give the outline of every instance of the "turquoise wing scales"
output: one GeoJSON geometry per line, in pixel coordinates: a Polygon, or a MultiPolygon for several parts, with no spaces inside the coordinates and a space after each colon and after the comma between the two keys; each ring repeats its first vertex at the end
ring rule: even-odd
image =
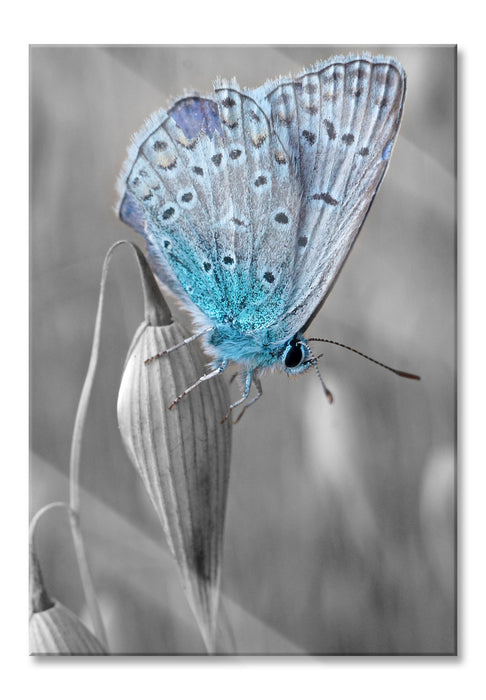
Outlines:
{"type": "Polygon", "coordinates": [[[235,81],[219,81],[211,98],[195,96],[180,99],[167,111],[156,114],[137,137],[119,182],[121,218],[146,238],[149,257],[159,277],[196,316],[200,311],[214,324],[227,324],[250,336],[265,332],[267,343],[278,345],[307,327],[328,295],[364,221],[387,168],[401,119],[405,88],[405,73],[398,62],[390,58],[365,56],[336,57],[296,76],[272,81],[255,90],[242,90],[235,81]]]}
{"type": "Polygon", "coordinates": [[[149,256],[159,278],[197,315],[197,308],[214,323],[229,323],[242,332],[249,332],[271,325],[284,313],[292,282],[291,268],[294,248],[291,232],[295,227],[300,198],[298,180],[282,145],[270,126],[269,118],[252,98],[242,93],[234,82],[221,83],[215,87],[215,98],[189,97],[179,100],[169,111],[157,114],[138,138],[120,181],[120,217],[146,238],[149,256]]]}

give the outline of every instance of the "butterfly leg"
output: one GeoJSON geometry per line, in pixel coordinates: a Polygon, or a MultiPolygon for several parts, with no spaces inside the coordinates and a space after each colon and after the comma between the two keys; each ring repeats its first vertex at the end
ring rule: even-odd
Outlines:
{"type": "Polygon", "coordinates": [[[262,386],[260,380],[256,374],[253,377],[253,381],[256,387],[258,394],[244,406],[241,412],[237,418],[233,423],[234,425],[241,419],[247,408],[256,402],[261,397],[263,393],[262,386]]]}
{"type": "MultiPolygon", "coordinates": [[[[230,406],[227,413],[221,422],[223,423],[227,420],[231,413],[234,408],[243,403],[246,399],[249,393],[251,385],[253,372],[252,370],[249,370],[246,375],[245,385],[242,397],[240,399],[230,406]]],[[[231,382],[234,378],[233,376],[231,382]]]]}
{"type": "Polygon", "coordinates": [[[148,364],[154,360],[162,357],[192,342],[201,336],[214,329],[212,327],[208,327],[190,337],[185,339],[179,343],[174,346],[163,351],[145,360],[145,364],[148,364]]]}
{"type": "Polygon", "coordinates": [[[252,381],[255,385],[258,393],[255,397],[246,404],[236,420],[232,422],[235,424],[241,419],[247,408],[256,402],[261,397],[263,392],[260,380],[256,372],[249,371],[246,376],[245,388],[242,396],[238,401],[231,405],[227,413],[222,422],[226,421],[232,410],[243,403],[247,399],[250,389],[252,381]]]}
{"type": "Polygon", "coordinates": [[[178,403],[188,394],[194,389],[202,383],[209,380],[218,375],[222,373],[226,368],[229,362],[225,360],[221,365],[214,370],[206,374],[201,377],[192,385],[186,389],[170,404],[168,408],[170,410],[178,403]]]}

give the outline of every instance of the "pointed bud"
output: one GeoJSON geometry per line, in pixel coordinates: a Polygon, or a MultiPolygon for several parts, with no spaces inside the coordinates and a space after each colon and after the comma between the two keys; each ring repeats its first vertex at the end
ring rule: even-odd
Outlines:
{"type": "Polygon", "coordinates": [[[96,638],[73,612],[57,601],[51,599],[44,587],[41,570],[35,554],[31,552],[30,588],[31,592],[31,614],[29,623],[30,651],[32,655],[105,655],[106,651],[96,638]]]}
{"type": "MultiPolygon", "coordinates": [[[[209,651],[214,649],[218,609],[224,524],[231,452],[231,422],[220,423],[229,406],[229,394],[225,380],[220,375],[198,386],[169,411],[168,407],[177,396],[205,374],[207,361],[197,340],[148,364],[144,361],[183,341],[187,335],[175,321],[165,317],[166,325],[142,325],[137,332],[128,357],[121,383],[118,400],[118,415],[119,427],[126,450],[141,477],[160,520],[170,549],[177,562],[185,591],[209,651]]],[[[146,311],[146,320],[155,317],[146,311]]]]}

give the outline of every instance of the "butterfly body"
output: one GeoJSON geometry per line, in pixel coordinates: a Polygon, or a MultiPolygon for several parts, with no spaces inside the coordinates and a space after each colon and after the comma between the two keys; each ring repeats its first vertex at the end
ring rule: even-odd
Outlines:
{"type": "Polygon", "coordinates": [[[261,373],[270,368],[279,366],[290,374],[300,373],[309,367],[302,364],[295,368],[285,364],[285,358],[288,352],[298,343],[304,343],[304,338],[300,333],[282,343],[272,343],[267,331],[246,335],[236,331],[233,325],[227,324],[222,324],[209,333],[204,342],[207,352],[215,358],[213,362],[214,368],[224,361],[238,363],[248,370],[257,370],[261,373]]]}
{"type": "Polygon", "coordinates": [[[179,99],[169,110],[156,113],[136,137],[119,181],[119,218],[144,236],[151,265],[161,282],[171,290],[191,314],[216,370],[232,362],[242,365],[246,388],[267,369],[277,367],[292,375],[304,371],[315,361],[303,334],[324,302],[358,234],[385,173],[400,123],[405,92],[405,73],[396,59],[364,55],[335,58],[318,64],[297,76],[271,81],[254,90],[242,90],[234,80],[216,82],[214,95],[206,97],[195,95],[179,99]]]}

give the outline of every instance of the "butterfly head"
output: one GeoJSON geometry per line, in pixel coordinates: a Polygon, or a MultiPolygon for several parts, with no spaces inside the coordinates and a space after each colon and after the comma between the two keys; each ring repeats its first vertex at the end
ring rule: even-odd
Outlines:
{"type": "Polygon", "coordinates": [[[285,345],[282,352],[281,359],[284,371],[289,375],[299,374],[307,370],[313,363],[313,358],[306,342],[301,334],[297,332],[285,345]]]}

